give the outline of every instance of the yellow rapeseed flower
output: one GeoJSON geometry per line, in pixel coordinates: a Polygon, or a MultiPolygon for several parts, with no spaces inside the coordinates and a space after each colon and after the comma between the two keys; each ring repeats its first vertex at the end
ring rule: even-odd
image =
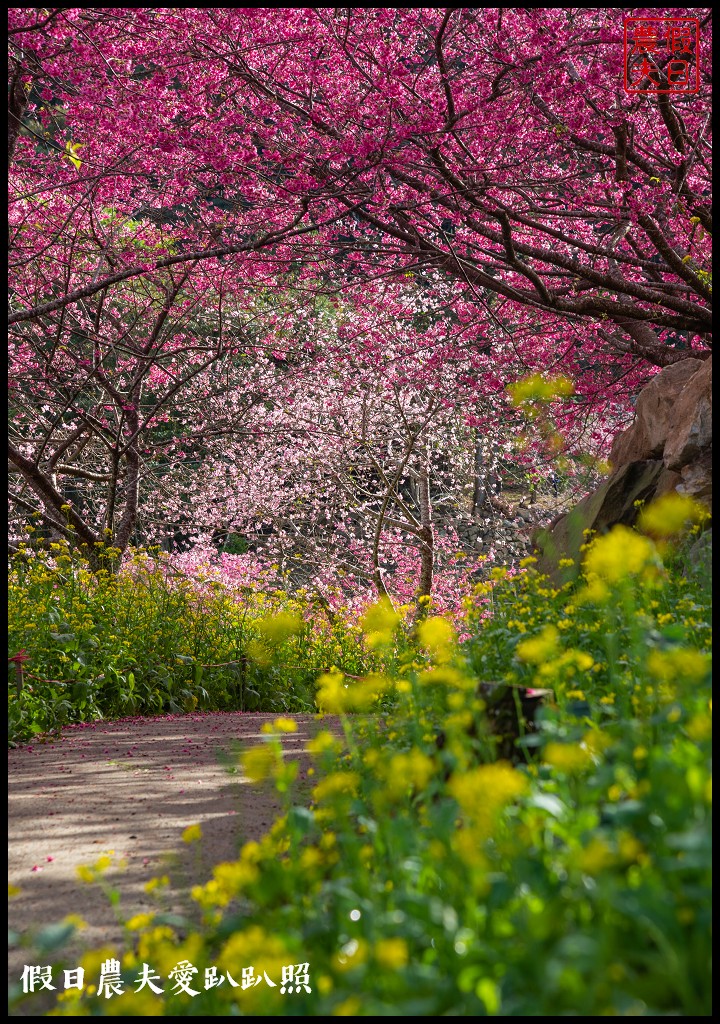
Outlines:
{"type": "Polygon", "coordinates": [[[388,970],[394,971],[403,969],[407,965],[409,958],[409,953],[407,943],[403,938],[398,937],[394,938],[382,939],[376,943],[374,950],[374,958],[377,963],[388,970]]]}
{"type": "Polygon", "coordinates": [[[418,637],[421,644],[430,650],[439,654],[447,652],[455,640],[455,633],[451,624],[448,620],[440,616],[433,616],[421,623],[418,628],[418,637]]]}
{"type": "Polygon", "coordinates": [[[690,497],[671,491],[643,508],[638,519],[638,528],[655,538],[668,538],[683,532],[691,525],[704,522],[709,516],[708,510],[690,497]]]}
{"type": "Polygon", "coordinates": [[[248,887],[256,883],[260,876],[260,870],[254,865],[241,858],[235,861],[220,863],[213,868],[213,878],[217,884],[218,890],[227,896],[233,898],[248,887]]]}
{"type": "Polygon", "coordinates": [[[616,582],[630,575],[637,575],[649,566],[657,564],[657,552],[651,541],[626,526],[617,525],[609,533],[594,539],[585,556],[585,570],[588,575],[593,575],[610,582],[616,582]]]}
{"type": "Polygon", "coordinates": [[[485,765],[451,776],[448,785],[449,792],[457,801],[463,811],[484,836],[490,834],[495,817],[504,806],[526,791],[528,784],[527,778],[505,761],[500,761],[493,764],[485,765]]]}
{"type": "Polygon", "coordinates": [[[277,765],[277,753],[268,745],[263,745],[250,748],[242,752],[240,756],[240,761],[244,774],[253,782],[260,782],[270,777],[273,773],[277,765]]]}
{"type": "Polygon", "coordinates": [[[338,797],[344,797],[356,794],[360,781],[360,776],[355,772],[335,772],[325,777],[313,790],[313,799],[318,802],[331,801],[338,797]]]}
{"type": "Polygon", "coordinates": [[[547,661],[555,655],[558,649],[558,631],[554,626],[548,625],[536,636],[520,642],[516,648],[518,656],[521,660],[533,664],[541,664],[547,661]]]}
{"type": "Polygon", "coordinates": [[[633,863],[643,859],[647,859],[644,847],[638,839],[629,833],[621,833],[618,840],[618,852],[622,860],[628,863],[633,863]]]}
{"type": "Polygon", "coordinates": [[[144,891],[149,894],[159,888],[166,887],[169,885],[169,876],[165,875],[164,876],[152,878],[144,885],[144,891]]]}
{"type": "Polygon", "coordinates": [[[377,647],[389,644],[392,640],[394,632],[401,620],[400,615],[396,612],[387,598],[381,598],[379,601],[367,608],[360,620],[361,627],[366,637],[367,644],[372,647],[377,647]]]}
{"type": "Polygon", "coordinates": [[[125,922],[125,928],[130,931],[139,931],[149,926],[154,919],[155,915],[154,913],[140,913],[135,915],[125,922]]]}
{"type": "Polygon", "coordinates": [[[300,857],[299,864],[302,872],[311,872],[322,863],[323,855],[316,847],[306,847],[303,851],[300,857]]]}
{"type": "Polygon", "coordinates": [[[677,648],[668,650],[652,650],[647,659],[647,669],[655,677],[665,684],[673,682],[698,683],[702,681],[710,670],[710,656],[692,648],[677,648]]]}
{"type": "Polygon", "coordinates": [[[708,713],[694,715],[685,726],[685,730],[687,734],[694,742],[699,743],[710,739],[712,735],[712,719],[708,713]]]}
{"type": "Polygon", "coordinates": [[[450,687],[455,687],[465,690],[474,689],[477,685],[476,680],[464,675],[454,668],[443,665],[425,671],[419,674],[418,681],[424,685],[440,685],[450,687]]]}
{"type": "Polygon", "coordinates": [[[197,823],[186,827],[182,834],[182,841],[187,844],[189,844],[200,840],[202,836],[201,826],[197,823]]]}
{"type": "Polygon", "coordinates": [[[543,759],[548,765],[568,774],[573,774],[582,771],[592,763],[592,755],[589,749],[578,744],[567,744],[552,742],[546,745],[544,752],[543,759]]]}
{"type": "Polygon", "coordinates": [[[616,857],[609,845],[602,837],[594,836],[586,848],[578,853],[574,859],[577,866],[583,873],[593,876],[597,875],[615,862],[616,857]]]}
{"type": "Polygon", "coordinates": [[[316,696],[316,702],[321,711],[328,713],[340,714],[350,711],[363,711],[368,709],[378,698],[386,684],[385,678],[377,675],[371,675],[356,683],[350,684],[345,681],[343,674],[336,670],[322,675],[318,681],[319,687],[316,696]]]}
{"type": "Polygon", "coordinates": [[[297,731],[297,723],[292,719],[285,717],[279,717],[271,723],[264,723],[261,728],[261,732],[266,734],[283,733],[291,733],[297,731]]]}
{"type": "Polygon", "coordinates": [[[337,752],[341,746],[340,740],[328,731],[324,730],[319,732],[307,742],[307,749],[310,754],[317,756],[329,751],[333,751],[337,752]]]}
{"type": "Polygon", "coordinates": [[[612,745],[612,740],[607,733],[598,728],[593,728],[584,734],[582,744],[592,754],[598,755],[607,749],[612,745]]]}
{"type": "Polygon", "coordinates": [[[257,628],[266,642],[272,644],[278,644],[300,633],[302,629],[302,620],[299,616],[286,612],[281,612],[270,618],[260,620],[257,624],[257,628]]]}
{"type": "Polygon", "coordinates": [[[434,772],[435,768],[433,760],[418,749],[414,748],[406,753],[397,753],[390,758],[384,774],[385,780],[385,790],[393,797],[401,797],[411,786],[420,791],[424,789],[434,772]]]}

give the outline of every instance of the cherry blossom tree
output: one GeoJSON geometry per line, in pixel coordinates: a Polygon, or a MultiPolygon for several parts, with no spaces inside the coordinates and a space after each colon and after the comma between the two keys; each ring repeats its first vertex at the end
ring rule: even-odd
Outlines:
{"type": "MultiPolygon", "coordinates": [[[[300,258],[313,275],[337,258],[364,275],[390,269],[433,265],[470,289],[580,328],[609,352],[628,351],[660,364],[678,357],[677,337],[703,351],[710,323],[706,236],[709,231],[709,111],[705,94],[641,96],[623,94],[620,10],[556,9],[509,12],[491,9],[321,9],[55,10],[42,17],[33,9],[11,10],[11,145],[23,144],[26,176],[36,184],[32,197],[24,195],[25,245],[39,247],[29,218],[45,203],[43,235],[68,239],[101,198],[160,223],[174,239],[184,218],[184,250],[159,259],[171,265],[232,257],[239,271],[276,273],[300,258]],[[51,178],[56,198],[59,167],[65,167],[61,201],[47,203],[51,178]]],[[[102,239],[102,264],[74,265],[62,293],[45,302],[18,288],[14,322],[52,311],[149,269],[102,239]]],[[[699,11],[704,34],[709,35],[709,14],[699,11]]],[[[705,46],[701,80],[709,81],[705,46]]]]}
{"type": "MultiPolygon", "coordinates": [[[[526,418],[506,406],[505,386],[514,365],[514,347],[506,345],[505,374],[456,326],[437,316],[413,287],[357,306],[347,303],[304,312],[302,333],[265,358],[285,366],[274,382],[271,400],[254,405],[244,421],[242,444],[206,449],[202,477],[182,482],[198,545],[193,557],[217,565],[212,543],[223,537],[238,537],[275,568],[277,586],[288,573],[296,585],[305,584],[326,601],[347,600],[368,591],[406,601],[428,595],[458,599],[469,574],[478,571],[478,555],[492,558],[492,545],[466,544],[458,535],[459,524],[469,525],[484,503],[473,480],[478,440],[520,471],[525,464],[537,465],[540,435],[528,455],[526,418]]],[[[573,418],[565,417],[562,442],[572,452],[593,446],[587,434],[587,403],[577,394],[573,418]]],[[[222,559],[225,575],[243,575],[245,560],[222,559]]]]}
{"type": "MultiPolygon", "coordinates": [[[[368,479],[376,490],[365,498],[371,552],[355,557],[381,591],[382,538],[397,529],[419,556],[420,591],[428,589],[436,541],[428,495],[437,446],[454,451],[454,492],[475,475],[477,501],[499,422],[521,430],[505,398],[507,385],[532,373],[572,377],[575,393],[553,411],[553,430],[530,439],[530,458],[541,459],[542,445],[602,448],[636,388],[660,365],[710,352],[710,24],[708,10],[696,9],[702,39],[699,92],[679,95],[625,93],[621,9],[14,9],[9,10],[10,295],[11,393],[15,400],[10,449],[12,507],[20,518],[37,512],[51,532],[76,536],[89,552],[105,539],[122,548],[172,525],[193,535],[287,518],[289,495],[307,518],[306,537],[317,536],[308,453],[326,451],[321,478],[357,502],[368,479]],[[321,296],[344,310],[314,344],[321,296]],[[341,407],[341,427],[320,405],[341,407]]],[[[682,18],[687,12],[664,8],[635,14],[682,18]]]]}

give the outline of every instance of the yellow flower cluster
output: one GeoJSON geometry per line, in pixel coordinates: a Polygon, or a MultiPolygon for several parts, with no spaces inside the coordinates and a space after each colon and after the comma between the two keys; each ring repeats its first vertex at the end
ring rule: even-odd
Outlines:
{"type": "Polygon", "coordinates": [[[240,754],[240,761],[243,772],[252,782],[260,782],[272,776],[279,767],[281,758],[277,750],[269,744],[249,748],[240,754]]]}
{"type": "Polygon", "coordinates": [[[544,753],[544,762],[557,770],[569,774],[575,774],[584,770],[592,764],[592,752],[586,747],[580,744],[571,744],[552,742],[546,745],[544,753]]]}
{"type": "Polygon", "coordinates": [[[182,841],[187,844],[199,841],[202,836],[202,830],[200,824],[194,824],[187,827],[182,834],[182,841]]]}
{"type": "Polygon", "coordinates": [[[261,727],[261,733],[272,735],[280,733],[291,733],[297,731],[297,722],[293,719],[285,717],[279,717],[271,723],[264,723],[261,727]]]}
{"type": "Polygon", "coordinates": [[[492,764],[483,765],[465,772],[455,774],[449,779],[448,787],[451,794],[457,801],[466,816],[488,836],[491,832],[493,823],[497,815],[503,807],[525,792],[528,787],[528,778],[508,763],[503,761],[492,764]]]}
{"type": "Polygon", "coordinates": [[[710,515],[705,507],[688,496],[681,495],[672,490],[651,503],[641,510],[638,520],[638,528],[654,538],[667,538],[683,533],[690,525],[703,523],[710,515]]]}
{"type": "Polygon", "coordinates": [[[610,582],[617,582],[631,575],[637,575],[651,567],[659,569],[659,561],[656,549],[652,542],[626,526],[617,525],[608,534],[598,537],[592,542],[585,556],[585,571],[588,576],[594,576],[610,582]]]}
{"type": "Polygon", "coordinates": [[[558,650],[559,633],[553,625],[546,625],[539,635],[520,642],[517,646],[517,654],[520,660],[535,665],[540,665],[554,656],[558,650]]]}
{"type": "Polygon", "coordinates": [[[276,615],[258,620],[256,626],[263,640],[270,645],[277,645],[300,633],[302,629],[302,619],[297,615],[287,612],[281,612],[276,615]]]}
{"type": "Polygon", "coordinates": [[[331,751],[337,753],[341,748],[341,743],[333,734],[326,730],[322,730],[307,742],[307,749],[312,755],[319,756],[326,752],[331,751]]]}
{"type": "Polygon", "coordinates": [[[692,648],[676,648],[667,650],[652,650],[649,654],[647,660],[647,668],[650,674],[663,683],[685,683],[692,684],[701,682],[710,670],[710,656],[692,648]]]}
{"type": "Polygon", "coordinates": [[[510,395],[512,403],[516,406],[526,405],[534,402],[541,403],[546,403],[558,398],[568,397],[574,393],[574,386],[568,378],[561,375],[550,377],[545,377],[538,372],[519,381],[515,384],[509,385],[507,389],[510,395]]]}
{"type": "Polygon", "coordinates": [[[425,647],[433,652],[436,656],[444,656],[448,654],[455,640],[455,633],[450,621],[440,616],[434,616],[427,619],[419,625],[417,632],[420,643],[425,647]]]}
{"type": "Polygon", "coordinates": [[[397,937],[379,940],[375,945],[373,952],[374,959],[380,966],[390,971],[400,970],[407,966],[409,959],[409,952],[407,943],[404,939],[397,937]]]}
{"type": "Polygon", "coordinates": [[[355,772],[342,771],[332,773],[323,779],[313,790],[313,797],[316,802],[331,802],[339,798],[343,799],[356,793],[360,783],[360,776],[355,772]]]}
{"type": "Polygon", "coordinates": [[[372,648],[377,648],[388,645],[392,642],[394,634],[401,621],[400,615],[396,612],[387,598],[383,598],[367,609],[360,620],[360,624],[366,638],[367,645],[372,648]]]}
{"type": "Polygon", "coordinates": [[[342,714],[347,712],[368,710],[390,684],[383,676],[373,674],[357,682],[349,683],[341,672],[335,670],[320,676],[316,700],[318,707],[323,713],[342,714]]]}
{"type": "Polygon", "coordinates": [[[393,800],[400,799],[413,789],[420,792],[424,789],[435,772],[436,767],[434,761],[427,755],[414,746],[410,751],[394,754],[379,766],[377,772],[384,782],[382,794],[393,800]]]}

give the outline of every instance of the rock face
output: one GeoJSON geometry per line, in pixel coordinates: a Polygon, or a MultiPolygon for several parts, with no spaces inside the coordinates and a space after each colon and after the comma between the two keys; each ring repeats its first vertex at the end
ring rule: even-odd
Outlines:
{"type": "Polygon", "coordinates": [[[662,457],[675,414],[675,407],[686,386],[703,366],[701,360],[687,359],[667,367],[655,376],[639,395],[636,402],[635,419],[631,426],[617,435],[613,443],[609,460],[615,470],[631,462],[662,457]]]}
{"type": "Polygon", "coordinates": [[[663,450],[663,462],[668,469],[680,471],[700,461],[710,449],[712,442],[712,362],[710,358],[693,374],[681,391],[672,409],[669,427],[663,450]]]}
{"type": "Polygon", "coordinates": [[[548,529],[539,531],[534,537],[539,570],[559,580],[558,560],[570,558],[579,565],[580,549],[588,529],[600,534],[619,522],[631,526],[637,515],[637,501],[647,502],[671,490],[690,496],[712,508],[712,361],[711,357],[704,361],[690,358],[667,367],[657,374],[638,396],[634,423],[615,438],[610,454],[611,474],[603,484],[548,529]]]}

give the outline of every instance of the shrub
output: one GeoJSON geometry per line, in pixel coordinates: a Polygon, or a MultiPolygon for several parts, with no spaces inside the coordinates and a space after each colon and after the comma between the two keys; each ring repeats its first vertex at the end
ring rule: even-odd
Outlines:
{"type": "Polygon", "coordinates": [[[9,691],[9,734],[12,742],[22,741],[70,722],[135,715],[230,710],[306,712],[315,710],[314,693],[318,675],[336,664],[353,673],[370,669],[375,659],[357,644],[358,633],[340,618],[316,617],[309,602],[278,592],[269,595],[248,590],[239,597],[218,585],[171,574],[166,563],[139,552],[117,573],[105,569],[93,574],[83,560],[58,543],[49,554],[23,552],[11,562],[9,589],[9,656],[24,652],[27,659],[22,665],[22,686],[18,686],[17,661],[10,664],[9,691]]]}

